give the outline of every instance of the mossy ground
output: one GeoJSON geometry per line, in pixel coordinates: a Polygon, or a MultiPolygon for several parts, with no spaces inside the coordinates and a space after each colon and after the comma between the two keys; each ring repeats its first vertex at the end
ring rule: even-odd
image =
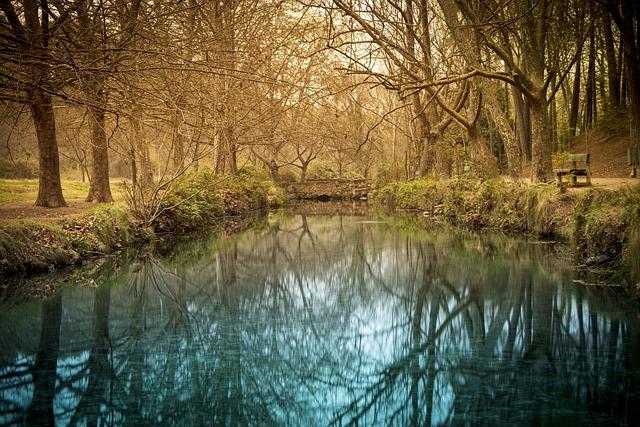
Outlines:
{"type": "Polygon", "coordinates": [[[143,230],[140,230],[121,202],[99,206],[88,212],[72,219],[65,219],[56,224],[25,220],[13,222],[0,228],[0,276],[27,271],[43,271],[59,266],[73,264],[90,255],[110,253],[135,241],[146,241],[148,237],[143,230]]]}
{"type": "Polygon", "coordinates": [[[395,210],[418,210],[429,216],[472,229],[490,228],[548,238],[558,238],[573,242],[578,260],[586,264],[627,271],[632,285],[640,282],[640,187],[628,187],[615,190],[606,190],[594,188],[581,192],[561,192],[556,186],[543,184],[531,185],[494,179],[483,181],[461,180],[440,181],[422,180],[392,183],[374,192],[372,199],[375,204],[395,210]]]}

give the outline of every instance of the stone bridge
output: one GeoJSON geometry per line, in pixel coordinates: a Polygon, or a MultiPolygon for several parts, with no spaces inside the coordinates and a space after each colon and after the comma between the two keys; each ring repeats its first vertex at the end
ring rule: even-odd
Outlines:
{"type": "Polygon", "coordinates": [[[303,183],[296,182],[286,183],[283,184],[288,196],[293,198],[304,199],[330,200],[335,199],[366,199],[370,190],[371,184],[369,180],[362,179],[358,180],[334,179],[325,179],[321,180],[307,180],[303,183]]]}

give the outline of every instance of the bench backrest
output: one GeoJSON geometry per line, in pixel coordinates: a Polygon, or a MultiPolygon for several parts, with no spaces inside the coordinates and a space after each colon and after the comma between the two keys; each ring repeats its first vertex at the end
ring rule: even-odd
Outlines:
{"type": "Polygon", "coordinates": [[[586,153],[587,154],[571,154],[567,157],[567,161],[572,162],[583,162],[587,164],[591,163],[590,162],[590,154],[586,153]]]}

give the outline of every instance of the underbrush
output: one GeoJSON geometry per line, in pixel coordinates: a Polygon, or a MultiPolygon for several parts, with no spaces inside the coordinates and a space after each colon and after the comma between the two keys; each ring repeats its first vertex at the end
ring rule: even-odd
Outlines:
{"type": "Polygon", "coordinates": [[[573,236],[578,252],[587,259],[599,264],[616,268],[619,260],[627,268],[633,282],[640,284],[640,188],[624,188],[614,191],[598,189],[591,189],[578,199],[573,213],[573,236]]]}
{"type": "Polygon", "coordinates": [[[244,174],[237,177],[224,176],[218,177],[208,170],[186,174],[173,183],[171,187],[159,197],[153,213],[149,218],[148,223],[156,232],[165,232],[180,233],[194,230],[218,221],[225,216],[239,216],[251,211],[265,209],[269,206],[281,206],[284,200],[284,194],[281,189],[270,181],[259,180],[249,174],[244,174]]]}

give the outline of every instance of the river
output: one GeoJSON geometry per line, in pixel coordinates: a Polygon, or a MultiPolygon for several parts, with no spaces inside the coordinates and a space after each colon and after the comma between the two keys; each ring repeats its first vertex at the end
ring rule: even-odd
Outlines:
{"type": "Polygon", "coordinates": [[[105,261],[92,273],[97,287],[68,286],[47,300],[0,307],[0,425],[303,425],[640,425],[640,321],[638,307],[616,291],[577,286],[566,246],[483,233],[479,235],[441,226],[424,232],[399,220],[363,216],[284,214],[272,215],[259,225],[239,234],[202,236],[180,243],[167,254],[105,261]]]}

